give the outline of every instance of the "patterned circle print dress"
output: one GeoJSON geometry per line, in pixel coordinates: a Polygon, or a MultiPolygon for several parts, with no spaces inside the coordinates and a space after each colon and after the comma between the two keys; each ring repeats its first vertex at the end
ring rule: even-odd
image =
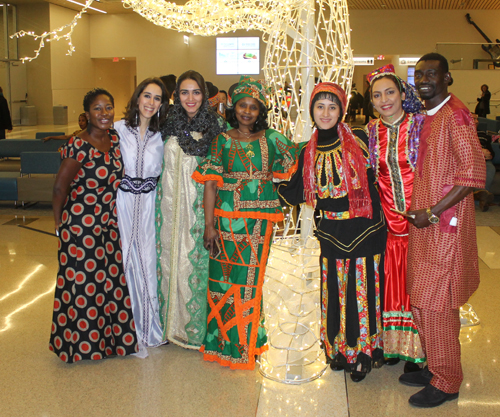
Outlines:
{"type": "Polygon", "coordinates": [[[63,208],[58,251],[59,263],[55,294],[52,330],[49,347],[65,362],[70,363],[85,359],[97,360],[113,355],[124,356],[138,351],[135,327],[131,307],[131,302],[122,266],[122,255],[117,220],[116,197],[117,189],[122,177],[123,168],[117,134],[110,130],[111,147],[108,152],[102,152],[78,137],[71,137],[61,151],[62,159],[72,158],[81,163],[81,168],[72,182],[69,194],[63,208]]]}

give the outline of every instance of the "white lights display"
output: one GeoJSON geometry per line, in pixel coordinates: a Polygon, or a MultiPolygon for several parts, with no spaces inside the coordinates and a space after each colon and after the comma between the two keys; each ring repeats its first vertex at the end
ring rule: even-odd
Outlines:
{"type": "Polygon", "coordinates": [[[466,327],[479,325],[480,324],[480,320],[471,304],[467,303],[466,304],[460,307],[460,317],[461,327],[466,327]]]}
{"type": "Polygon", "coordinates": [[[263,289],[263,298],[265,321],[268,338],[269,349],[260,356],[260,372],[269,379],[290,384],[298,384],[314,380],[322,375],[327,368],[324,352],[320,344],[320,290],[319,243],[309,232],[304,239],[300,234],[300,224],[312,224],[311,219],[302,223],[302,217],[311,211],[301,210],[297,224],[294,221],[294,215],[287,211],[284,230],[276,227],[275,234],[268,261],[263,289]]]}
{"type": "Polygon", "coordinates": [[[62,40],[66,40],[68,43],[68,51],[66,55],[71,55],[76,50],[72,43],[72,36],[74,29],[82,15],[89,9],[94,0],[88,0],[80,12],[76,14],[71,22],[52,31],[44,32],[42,34],[38,35],[31,31],[27,32],[22,30],[10,36],[10,38],[20,38],[26,36],[33,37],[34,39],[39,41],[38,47],[35,51],[35,55],[31,57],[23,57],[19,59],[23,62],[30,62],[38,57],[42,49],[45,45],[45,42],[49,42],[62,40]]]}

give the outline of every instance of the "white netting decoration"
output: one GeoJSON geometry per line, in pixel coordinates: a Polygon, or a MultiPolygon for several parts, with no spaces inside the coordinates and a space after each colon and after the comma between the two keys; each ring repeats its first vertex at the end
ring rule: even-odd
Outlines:
{"type": "Polygon", "coordinates": [[[269,349],[260,356],[260,372],[266,377],[275,381],[291,384],[298,384],[311,381],[321,376],[327,368],[324,351],[321,346],[320,336],[320,321],[321,317],[320,296],[321,277],[319,262],[320,249],[317,239],[311,236],[310,230],[305,232],[305,238],[301,238],[301,225],[313,225],[312,219],[303,219],[310,211],[302,209],[296,221],[294,212],[287,210],[284,227],[275,226],[275,235],[268,260],[263,289],[263,306],[268,338],[269,349]]]}
{"type": "Polygon", "coordinates": [[[270,103],[273,109],[270,113],[272,126],[297,142],[308,140],[311,133],[311,126],[308,109],[309,98],[316,80],[337,82],[350,94],[353,65],[347,4],[347,0],[268,0],[264,1],[240,0],[190,0],[183,6],[163,1],[123,0],[123,4],[155,24],[170,29],[205,36],[212,36],[241,29],[263,31],[263,40],[267,45],[263,70],[267,84],[271,89],[270,103]]]}

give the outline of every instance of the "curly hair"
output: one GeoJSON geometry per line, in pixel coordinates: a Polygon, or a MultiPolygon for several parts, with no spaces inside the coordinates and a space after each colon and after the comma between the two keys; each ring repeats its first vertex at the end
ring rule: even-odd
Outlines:
{"type": "Polygon", "coordinates": [[[114,108],[114,99],[112,95],[106,90],[102,88],[95,88],[86,93],[83,100],[83,107],[86,113],[90,111],[90,106],[97,96],[102,95],[107,95],[110,100],[114,108]]]}
{"type": "Polygon", "coordinates": [[[167,89],[161,79],[155,77],[151,77],[144,80],[138,85],[126,107],[124,114],[127,125],[133,128],[140,126],[140,114],[138,106],[139,97],[149,84],[154,84],[160,87],[162,93],[161,98],[161,104],[159,110],[159,117],[156,112],[151,118],[149,126],[149,130],[153,132],[158,132],[161,126],[165,120],[168,112],[168,102],[169,98],[167,89]]]}
{"type": "MultiPolygon", "coordinates": [[[[259,114],[255,123],[253,127],[252,132],[258,132],[262,130],[266,130],[269,129],[269,126],[267,118],[268,116],[268,109],[264,105],[264,104],[255,99],[254,100],[258,103],[259,109],[259,114]]],[[[233,107],[227,108],[226,113],[226,120],[232,128],[237,129],[239,128],[239,123],[236,117],[236,113],[235,109],[239,101],[233,104],[233,107]]]]}

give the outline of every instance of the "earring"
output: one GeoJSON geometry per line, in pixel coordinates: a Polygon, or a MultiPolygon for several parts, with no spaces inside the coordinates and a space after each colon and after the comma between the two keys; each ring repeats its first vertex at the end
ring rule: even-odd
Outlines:
{"type": "Polygon", "coordinates": [[[139,119],[138,112],[136,112],[136,124],[139,125],[139,119]]]}

